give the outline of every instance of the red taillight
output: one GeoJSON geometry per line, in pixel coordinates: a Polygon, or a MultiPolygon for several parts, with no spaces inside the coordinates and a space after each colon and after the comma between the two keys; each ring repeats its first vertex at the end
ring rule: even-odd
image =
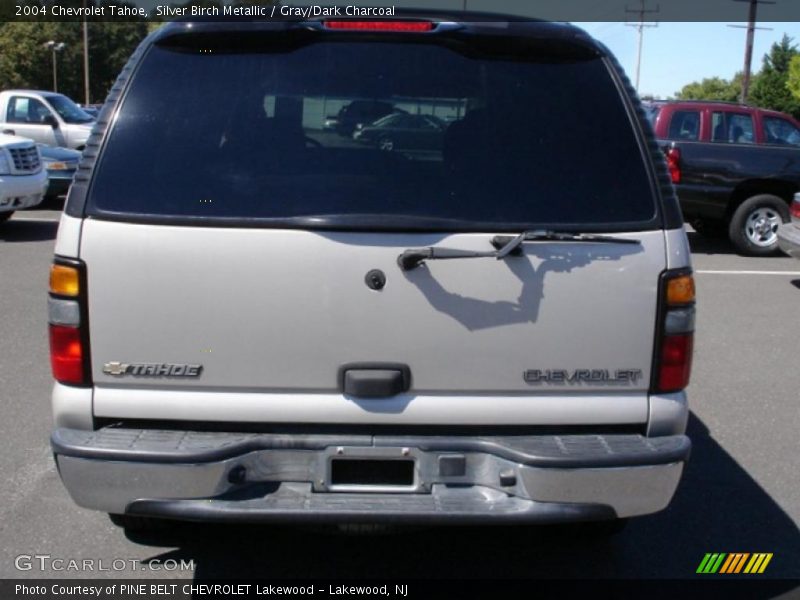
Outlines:
{"type": "Polygon", "coordinates": [[[796,194],[790,206],[790,210],[791,216],[795,219],[800,219],[800,194],[796,194]]]}
{"type": "Polygon", "coordinates": [[[51,268],[50,279],[50,294],[48,300],[48,316],[51,363],[53,376],[59,383],[84,386],[91,385],[89,364],[88,331],[87,315],[82,313],[86,305],[86,292],[85,265],[79,260],[58,258],[51,268]]]}
{"type": "Polygon", "coordinates": [[[56,380],[62,383],[73,384],[84,384],[84,377],[83,362],[84,356],[80,328],[51,324],[49,327],[50,349],[52,371],[56,380]]]}
{"type": "Polygon", "coordinates": [[[666,392],[682,390],[688,385],[690,379],[693,349],[693,334],[664,336],[661,344],[660,367],[658,379],[658,387],[660,392],[666,392]]]}
{"type": "Polygon", "coordinates": [[[695,287],[693,277],[689,269],[675,269],[663,273],[660,285],[659,331],[657,335],[657,346],[654,358],[652,389],[653,393],[670,393],[680,391],[688,385],[691,371],[693,344],[693,336],[695,325],[695,287]]]}
{"type": "Polygon", "coordinates": [[[420,32],[431,31],[434,27],[434,23],[429,21],[373,21],[335,20],[327,20],[323,23],[327,29],[348,30],[373,31],[387,31],[420,32]]]}
{"type": "Polygon", "coordinates": [[[681,179],[681,172],[680,161],[681,155],[679,149],[673,147],[668,149],[666,153],[666,159],[672,183],[680,183],[681,179]]]}

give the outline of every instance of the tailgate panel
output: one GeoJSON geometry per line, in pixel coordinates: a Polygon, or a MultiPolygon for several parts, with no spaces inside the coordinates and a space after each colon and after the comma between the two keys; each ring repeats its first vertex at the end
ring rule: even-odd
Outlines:
{"type": "Polygon", "coordinates": [[[137,225],[88,219],[84,226],[80,251],[88,272],[92,370],[97,385],[143,389],[208,389],[236,391],[337,393],[337,371],[345,363],[382,362],[407,364],[412,371],[412,394],[515,394],[607,392],[645,392],[649,383],[655,321],[658,277],[665,265],[663,231],[624,234],[641,240],[643,245],[528,243],[524,247],[525,255],[501,261],[486,259],[431,261],[409,272],[400,271],[395,259],[405,248],[435,245],[474,250],[490,250],[490,234],[385,234],[137,225]],[[528,369],[592,370],[639,370],[642,376],[632,383],[530,384],[522,376],[528,369]],[[103,373],[103,365],[110,362],[202,364],[202,374],[198,378],[116,376],[103,373]],[[375,268],[386,274],[386,288],[375,292],[365,284],[365,274],[375,268]],[[113,280],[117,285],[92,285],[113,280]]]}

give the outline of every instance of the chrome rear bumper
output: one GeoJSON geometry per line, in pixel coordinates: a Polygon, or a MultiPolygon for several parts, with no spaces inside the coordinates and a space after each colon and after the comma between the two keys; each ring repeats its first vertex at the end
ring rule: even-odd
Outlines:
{"type": "Polygon", "coordinates": [[[312,435],[222,433],[107,428],[96,431],[57,429],[51,439],[62,480],[76,503],[84,507],[110,512],[179,519],[218,521],[403,522],[474,523],[483,522],[548,522],[611,519],[652,513],[665,508],[673,496],[692,445],[684,435],[649,438],[639,435],[444,436],[312,435]],[[381,472],[369,465],[387,466],[386,460],[405,462],[407,478],[381,480],[381,472]],[[344,481],[334,474],[334,464],[356,460],[344,481]],[[370,479],[358,480],[360,465],[365,465],[370,479]]]}

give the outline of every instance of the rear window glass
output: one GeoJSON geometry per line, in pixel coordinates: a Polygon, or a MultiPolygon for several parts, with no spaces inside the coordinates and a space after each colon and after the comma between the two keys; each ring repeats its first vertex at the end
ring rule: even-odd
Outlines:
{"type": "Polygon", "coordinates": [[[551,224],[630,227],[654,221],[656,212],[647,171],[631,122],[603,60],[528,62],[467,57],[448,48],[432,44],[324,42],[280,53],[195,53],[152,47],[139,70],[117,117],[91,187],[89,210],[94,214],[260,219],[324,226],[454,230],[511,229],[551,224]]]}

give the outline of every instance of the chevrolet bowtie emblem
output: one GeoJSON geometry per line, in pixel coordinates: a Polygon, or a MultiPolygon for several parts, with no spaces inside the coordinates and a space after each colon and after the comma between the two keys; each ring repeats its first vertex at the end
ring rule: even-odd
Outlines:
{"type": "Polygon", "coordinates": [[[103,373],[110,375],[120,376],[125,374],[129,365],[123,363],[117,362],[109,362],[104,365],[103,369],[103,373]]]}

